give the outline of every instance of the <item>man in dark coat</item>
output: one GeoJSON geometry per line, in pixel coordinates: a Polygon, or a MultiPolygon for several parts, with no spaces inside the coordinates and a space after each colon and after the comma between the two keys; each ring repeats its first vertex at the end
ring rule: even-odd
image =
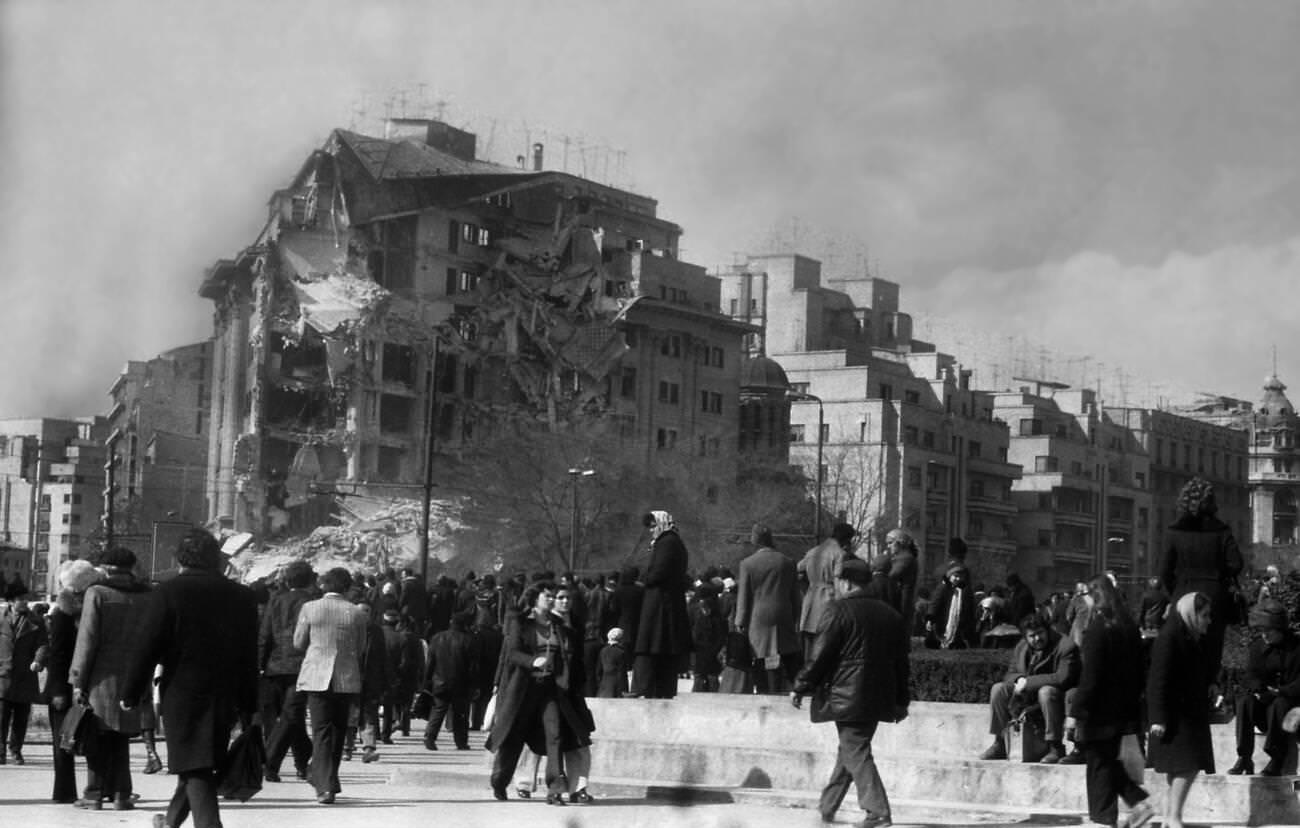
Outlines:
{"type": "Polygon", "coordinates": [[[467,613],[456,613],[451,619],[449,629],[435,634],[429,642],[426,682],[434,698],[423,741],[427,750],[437,750],[436,739],[450,710],[453,740],[458,750],[468,750],[469,707],[480,677],[478,661],[479,650],[473,637],[467,628],[471,616],[467,613]]]}
{"type": "Polygon", "coordinates": [[[0,618],[0,765],[6,762],[6,742],[8,750],[8,758],[18,765],[24,764],[23,750],[32,705],[42,698],[37,674],[43,667],[48,653],[46,628],[42,620],[32,613],[26,598],[16,598],[0,618]]]}
{"type": "Polygon", "coordinates": [[[892,818],[888,798],[874,761],[870,744],[880,721],[898,722],[906,717],[910,698],[908,686],[909,677],[908,638],[901,616],[886,603],[867,597],[862,589],[872,578],[868,564],[856,558],[844,560],[836,586],[843,596],[828,606],[808,661],[796,678],[790,702],[798,709],[804,696],[814,695],[810,711],[812,722],[834,721],[839,734],[839,749],[836,764],[821,795],[819,810],[823,821],[831,823],[852,782],[857,786],[860,807],[867,813],[863,826],[889,825],[892,818]]]}
{"type": "Polygon", "coordinates": [[[635,639],[633,693],[644,698],[673,698],[676,694],[677,675],[691,651],[691,632],[686,603],[688,555],[671,515],[663,511],[654,511],[645,516],[644,523],[651,531],[652,544],[650,561],[645,574],[645,590],[635,639]]]}
{"type": "Polygon", "coordinates": [[[754,658],[753,673],[755,686],[760,693],[783,693],[802,663],[802,647],[798,632],[798,622],[801,606],[796,564],[773,548],[772,532],[765,525],[755,525],[750,540],[757,549],[739,563],[736,608],[734,622],[738,631],[747,634],[754,658]]]}
{"type": "Polygon", "coordinates": [[[909,630],[909,637],[915,610],[916,592],[919,569],[918,549],[912,536],[903,529],[893,529],[886,535],[885,544],[890,557],[890,578],[894,581],[896,588],[895,592],[897,603],[893,606],[902,616],[905,629],[909,630]]]}
{"type": "Polygon", "coordinates": [[[293,636],[300,607],[314,597],[311,589],[315,581],[315,573],[306,561],[296,559],[286,567],[281,579],[287,589],[272,595],[261,618],[258,645],[258,662],[260,670],[261,706],[267,757],[265,776],[269,782],[280,782],[279,771],[285,755],[292,749],[298,778],[305,779],[311,752],[311,741],[306,729],[305,696],[296,690],[296,682],[304,654],[293,646],[293,636]]]}
{"type": "Polygon", "coordinates": [[[425,581],[410,568],[403,568],[401,577],[399,601],[399,611],[406,626],[420,636],[425,635],[429,623],[430,599],[425,581]]]}
{"type": "Polygon", "coordinates": [[[1004,733],[1014,714],[1036,703],[1040,707],[1044,722],[1044,738],[1050,750],[1040,761],[1046,764],[1057,764],[1065,755],[1063,744],[1063,728],[1069,693],[1077,685],[1081,670],[1079,649],[1070,637],[1058,634],[1037,614],[1022,616],[1021,625],[1022,638],[1013,650],[1010,664],[1003,680],[992,685],[990,692],[990,732],[994,738],[993,743],[979,758],[988,760],[1009,758],[1004,733]]]}
{"type": "Polygon", "coordinates": [[[412,631],[401,624],[398,610],[386,610],[382,615],[382,627],[388,670],[389,683],[382,700],[383,712],[381,739],[384,744],[392,744],[393,730],[400,730],[403,735],[409,735],[410,706],[423,674],[424,662],[423,647],[421,641],[412,631]]]}
{"type": "Polygon", "coordinates": [[[186,533],[174,554],[181,573],[158,588],[151,596],[146,637],[138,648],[139,658],[122,689],[121,702],[132,703],[148,693],[155,663],[162,665],[160,713],[165,724],[169,771],[178,775],[178,785],[161,824],[167,828],[178,828],[192,813],[195,828],[221,828],[215,773],[225,758],[233,724],[242,717],[252,717],[257,708],[257,605],[253,591],[222,576],[224,561],[219,542],[208,532],[196,528],[186,533]]]}
{"type": "Polygon", "coordinates": [[[1007,600],[1007,616],[1011,624],[1021,626],[1025,617],[1036,614],[1037,608],[1037,603],[1031,590],[1016,573],[1009,573],[1005,580],[1009,593],[1007,600]]]}
{"type": "Polygon", "coordinates": [[[632,647],[635,643],[645,594],[645,587],[639,582],[640,572],[636,566],[627,566],[620,573],[617,587],[614,592],[614,599],[618,612],[614,625],[625,631],[623,640],[628,651],[629,659],[627,669],[632,669],[632,647]]]}
{"type": "Polygon", "coordinates": [[[1238,760],[1227,773],[1234,775],[1254,773],[1253,758],[1256,728],[1264,733],[1264,749],[1270,760],[1261,772],[1265,776],[1279,776],[1288,750],[1287,741],[1294,737],[1283,729],[1283,721],[1289,711],[1300,707],[1300,640],[1289,630],[1287,611],[1280,602],[1267,598],[1262,600],[1250,611],[1249,622],[1253,632],[1244,681],[1235,702],[1235,723],[1238,760]]]}

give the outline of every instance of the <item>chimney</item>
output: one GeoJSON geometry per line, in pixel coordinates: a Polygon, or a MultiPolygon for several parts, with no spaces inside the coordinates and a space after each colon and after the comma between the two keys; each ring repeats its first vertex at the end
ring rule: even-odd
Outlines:
{"type": "Polygon", "coordinates": [[[532,147],[533,153],[533,167],[534,171],[542,171],[543,167],[543,161],[544,145],[541,143],[534,143],[532,147]]]}

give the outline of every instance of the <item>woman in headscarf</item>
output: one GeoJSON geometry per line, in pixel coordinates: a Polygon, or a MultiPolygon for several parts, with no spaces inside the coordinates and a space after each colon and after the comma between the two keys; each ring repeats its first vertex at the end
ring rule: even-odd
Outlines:
{"type": "MultiPolygon", "coordinates": [[[[57,571],[58,595],[47,617],[49,641],[45,695],[48,700],[51,731],[56,739],[73,698],[69,677],[86,590],[103,579],[103,574],[85,559],[64,562],[57,571]]],[[[56,748],[53,757],[54,780],[52,798],[54,802],[70,804],[77,800],[74,754],[56,748]]]]}
{"type": "Polygon", "coordinates": [[[676,694],[677,677],[692,650],[691,629],[686,602],[688,555],[672,516],[664,511],[653,511],[645,515],[643,523],[651,532],[651,554],[644,578],[645,589],[634,647],[633,694],[647,698],[673,698],[676,694]]]}
{"type": "Polygon", "coordinates": [[[1090,818],[1101,825],[1116,826],[1118,821],[1118,801],[1121,797],[1131,808],[1126,821],[1128,828],[1137,828],[1151,820],[1153,813],[1147,792],[1130,777],[1119,757],[1122,737],[1139,732],[1142,683],[1142,657],[1140,633],[1114,584],[1106,575],[1092,579],[1083,596],[1089,607],[1088,623],[1082,632],[1081,672],[1079,684],[1072,696],[1065,729],[1074,731],[1076,744],[1080,746],[1087,766],[1086,784],[1090,818]]]}
{"type": "Polygon", "coordinates": [[[1164,825],[1170,828],[1182,828],[1182,811],[1191,785],[1198,771],[1214,774],[1215,768],[1209,718],[1211,697],[1218,692],[1212,677],[1217,669],[1206,650],[1211,644],[1208,633],[1212,623],[1212,603],[1210,598],[1198,592],[1190,592],[1181,596],[1153,646],[1147,689],[1150,752],[1153,769],[1167,775],[1168,789],[1164,825]]]}
{"type": "Polygon", "coordinates": [[[1180,516],[1170,527],[1162,565],[1162,581],[1172,604],[1193,591],[1203,594],[1210,602],[1212,620],[1204,635],[1203,652],[1208,661],[1212,680],[1218,681],[1226,626],[1238,620],[1232,590],[1243,564],[1241,553],[1229,527],[1216,517],[1217,505],[1212,484],[1200,477],[1194,477],[1183,486],[1178,499],[1180,516]]]}

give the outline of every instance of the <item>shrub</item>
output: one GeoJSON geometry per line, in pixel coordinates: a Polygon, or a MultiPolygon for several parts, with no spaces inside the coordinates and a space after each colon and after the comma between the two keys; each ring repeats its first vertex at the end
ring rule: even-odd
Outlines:
{"type": "Polygon", "coordinates": [[[918,641],[911,652],[911,689],[913,699],[919,701],[972,703],[988,703],[990,686],[1003,678],[1009,665],[1012,651],[1007,649],[931,650],[923,648],[918,641]]]}

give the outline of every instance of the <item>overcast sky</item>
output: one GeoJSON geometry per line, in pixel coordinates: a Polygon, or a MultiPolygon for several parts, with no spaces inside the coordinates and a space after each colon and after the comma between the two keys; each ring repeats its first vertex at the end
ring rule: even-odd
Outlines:
{"type": "Polygon", "coordinates": [[[1300,4],[1283,2],[817,2],[418,2],[217,3],[9,0],[0,5],[0,142],[9,160],[0,183],[0,232],[9,255],[0,282],[9,345],[0,365],[0,416],[79,415],[106,410],[106,390],[126,362],[210,336],[213,307],[195,293],[205,267],[251,243],[265,217],[265,203],[333,129],[378,120],[387,108],[443,102],[447,121],[477,128],[481,147],[509,159],[528,137],[545,139],[550,163],[605,176],[660,200],[660,214],[685,227],[684,258],[715,269],[741,251],[793,246],[844,262],[869,259],[878,273],[901,283],[904,310],[1081,354],[1161,382],[1256,399],[1276,346],[1282,380],[1300,384],[1300,328],[1295,323],[1300,269],[1300,4]]]}

